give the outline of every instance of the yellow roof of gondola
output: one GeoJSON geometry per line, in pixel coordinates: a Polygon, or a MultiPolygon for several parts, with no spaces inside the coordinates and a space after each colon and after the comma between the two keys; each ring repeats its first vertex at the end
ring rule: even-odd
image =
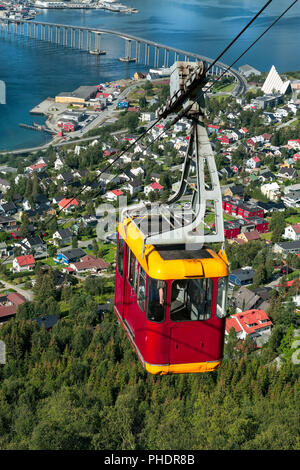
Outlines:
{"type": "Polygon", "coordinates": [[[177,258],[175,252],[177,247],[174,247],[174,259],[165,259],[155,245],[145,245],[144,256],[143,253],[143,237],[139,230],[129,219],[125,219],[122,223],[119,224],[118,231],[138,260],[139,263],[151,278],[163,280],[174,279],[181,279],[197,277],[201,277],[210,278],[228,276],[228,261],[225,251],[221,252],[217,254],[212,250],[206,247],[201,251],[202,255],[198,259],[197,254],[200,251],[195,251],[194,257],[184,258],[184,253],[181,249],[181,255],[177,258]]]}

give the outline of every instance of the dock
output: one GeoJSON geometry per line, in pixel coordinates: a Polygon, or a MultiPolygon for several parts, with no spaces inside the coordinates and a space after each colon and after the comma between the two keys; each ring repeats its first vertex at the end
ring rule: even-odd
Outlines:
{"type": "Polygon", "coordinates": [[[32,125],[21,123],[19,123],[19,125],[20,127],[32,130],[44,132],[54,135],[55,133],[55,132],[48,128],[44,125],[37,124],[34,121],[32,125]]]}

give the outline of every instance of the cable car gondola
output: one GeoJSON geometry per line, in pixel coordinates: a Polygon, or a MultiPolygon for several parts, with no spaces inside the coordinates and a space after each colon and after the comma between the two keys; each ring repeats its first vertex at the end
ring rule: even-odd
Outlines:
{"type": "Polygon", "coordinates": [[[118,229],[118,235],[114,311],[125,331],[145,369],[152,374],[196,373],[213,371],[220,367],[223,355],[228,273],[228,261],[223,246],[217,253],[210,247],[213,242],[224,242],[221,192],[214,157],[203,121],[204,103],[202,90],[206,74],[204,63],[177,62],[172,67],[170,84],[171,98],[159,113],[164,118],[173,113],[177,114],[177,120],[185,114],[192,122],[188,147],[183,168],[181,183],[177,194],[164,204],[142,204],[124,209],[118,229]],[[213,206],[215,217],[215,232],[206,233],[204,218],[208,205],[213,206]],[[192,190],[193,194],[190,205],[180,203],[187,190],[192,190]]]}

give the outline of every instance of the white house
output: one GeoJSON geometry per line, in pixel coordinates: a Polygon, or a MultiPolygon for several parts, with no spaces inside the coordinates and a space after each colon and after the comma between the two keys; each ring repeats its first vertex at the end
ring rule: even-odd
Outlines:
{"type": "Polygon", "coordinates": [[[260,189],[261,189],[262,194],[263,194],[269,199],[273,201],[278,201],[281,195],[280,188],[277,182],[272,182],[274,183],[269,183],[262,185],[260,189]]]}
{"type": "Polygon", "coordinates": [[[104,196],[105,199],[112,202],[117,200],[120,196],[124,194],[123,191],[119,190],[120,189],[116,189],[114,190],[108,191],[104,196]]]}
{"type": "Polygon", "coordinates": [[[155,113],[153,112],[143,112],[145,113],[141,113],[141,121],[149,122],[154,120],[155,118],[155,113]]]}
{"type": "Polygon", "coordinates": [[[285,228],[285,231],[283,235],[284,238],[289,239],[295,241],[299,241],[300,239],[300,223],[298,223],[294,225],[290,225],[285,228]]]}
{"type": "Polygon", "coordinates": [[[12,270],[15,272],[27,271],[31,271],[34,269],[35,265],[35,261],[34,257],[31,253],[30,255],[18,256],[13,260],[13,265],[12,270]]]}
{"type": "Polygon", "coordinates": [[[251,157],[253,158],[248,159],[246,163],[247,167],[252,169],[257,168],[260,166],[261,166],[261,161],[258,156],[251,157]]]}
{"type": "Polygon", "coordinates": [[[164,189],[163,186],[156,182],[154,182],[144,188],[144,192],[147,197],[149,193],[153,191],[161,192],[164,189]]]}
{"type": "Polygon", "coordinates": [[[56,159],[54,163],[54,166],[55,170],[61,170],[64,166],[65,165],[64,158],[58,155],[57,154],[56,159]]]}

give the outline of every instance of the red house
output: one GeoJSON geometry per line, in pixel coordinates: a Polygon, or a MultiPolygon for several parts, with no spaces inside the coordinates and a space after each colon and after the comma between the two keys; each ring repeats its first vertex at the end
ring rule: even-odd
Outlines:
{"type": "Polygon", "coordinates": [[[261,217],[249,217],[248,216],[247,221],[254,224],[255,225],[255,229],[260,233],[264,233],[269,232],[269,227],[268,229],[269,223],[266,219],[265,219],[261,217]]]}
{"type": "Polygon", "coordinates": [[[66,211],[79,206],[79,202],[76,198],[72,198],[68,199],[67,198],[63,198],[58,204],[61,210],[65,210],[66,211]]]}
{"type": "Polygon", "coordinates": [[[240,226],[237,222],[233,221],[232,222],[228,221],[225,221],[224,224],[224,234],[225,238],[230,239],[236,238],[236,237],[240,232],[240,226]]]}
{"type": "Polygon", "coordinates": [[[74,132],[76,128],[75,124],[70,122],[65,122],[64,124],[63,122],[62,129],[66,132],[74,132]]]}

